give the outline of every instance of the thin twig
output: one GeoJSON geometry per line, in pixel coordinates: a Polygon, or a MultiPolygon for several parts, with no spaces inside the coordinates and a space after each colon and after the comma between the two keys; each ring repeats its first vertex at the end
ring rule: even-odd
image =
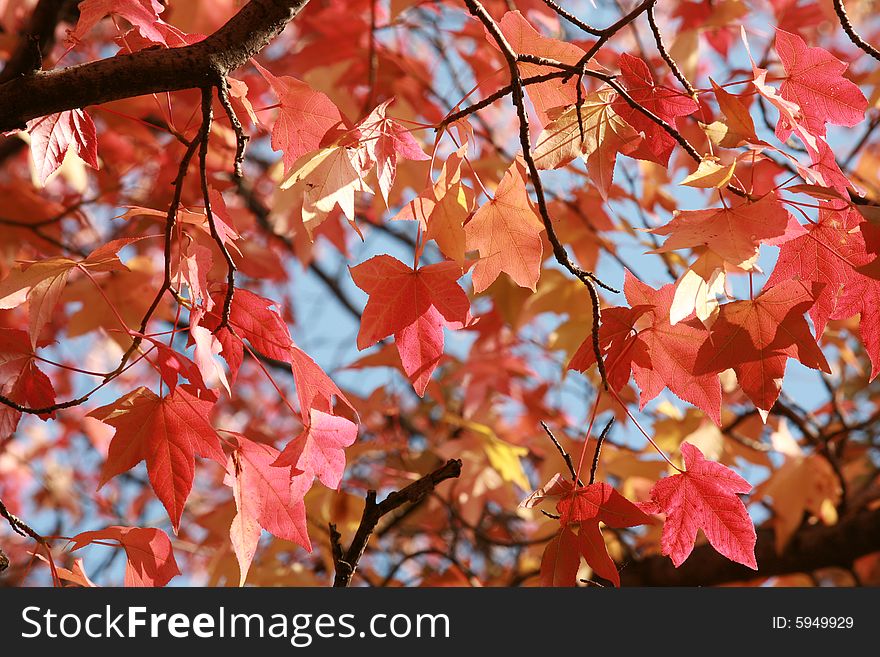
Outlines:
{"type": "Polygon", "coordinates": [[[229,97],[229,85],[226,77],[221,77],[221,80],[217,87],[219,100],[230,122],[236,137],[236,151],[233,168],[233,180],[239,180],[243,178],[242,166],[244,161],[247,144],[250,138],[244,131],[243,127],[232,106],[229,97]]]}
{"type": "Polygon", "coordinates": [[[853,43],[864,52],[878,61],[880,61],[880,51],[870,44],[865,41],[855,30],[849,18],[842,0],[834,0],[833,5],[836,14],[844,31],[853,43]]]}
{"type": "Polygon", "coordinates": [[[606,439],[615,420],[613,416],[609,420],[599,435],[591,466],[589,483],[594,484],[600,457],[601,448],[604,441],[606,439]]]}
{"type": "Polygon", "coordinates": [[[563,448],[561,444],[546,424],[542,420],[541,425],[561,455],[569,470],[572,480],[579,486],[583,486],[582,482],[578,479],[570,454],[563,448]]]}
{"type": "Polygon", "coordinates": [[[213,117],[212,101],[213,87],[205,87],[202,91],[202,113],[203,121],[199,157],[200,164],[199,168],[201,185],[206,215],[211,235],[221,252],[227,265],[227,286],[221,319],[214,332],[229,326],[229,319],[235,287],[235,276],[236,266],[229,252],[223,239],[217,229],[216,222],[211,205],[207,172],[207,158],[210,134],[213,117]]]}
{"type": "Polygon", "coordinates": [[[452,458],[442,466],[399,491],[392,492],[380,503],[376,502],[377,494],[375,490],[369,490],[366,495],[365,506],[359,526],[349,548],[341,558],[335,559],[336,571],[334,587],[348,587],[352,577],[378,523],[383,516],[408,503],[416,504],[433,491],[438,484],[446,480],[459,477],[461,473],[462,461],[452,458]]]}
{"type": "Polygon", "coordinates": [[[687,91],[688,94],[696,101],[698,96],[696,91],[669,53],[664,44],[663,39],[655,18],[655,6],[651,5],[647,10],[647,19],[655,40],[656,47],[662,58],[673,74],[687,91]]]}

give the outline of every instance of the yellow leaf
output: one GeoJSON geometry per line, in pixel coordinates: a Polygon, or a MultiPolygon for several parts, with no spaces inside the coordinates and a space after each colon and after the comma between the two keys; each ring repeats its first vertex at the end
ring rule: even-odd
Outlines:
{"type": "Polygon", "coordinates": [[[567,164],[577,157],[581,157],[586,163],[595,185],[605,196],[610,188],[617,152],[627,153],[632,150],[641,135],[613,111],[612,105],[618,95],[611,88],[604,87],[586,96],[580,107],[573,105],[559,109],[550,113],[552,120],[539,135],[533,154],[538,167],[544,169],[558,168],[567,164]]]}
{"type": "Polygon", "coordinates": [[[337,204],[348,219],[353,222],[355,218],[355,191],[372,193],[371,189],[365,184],[353,163],[349,149],[343,146],[332,146],[304,155],[294,163],[291,173],[280,185],[281,189],[293,188],[296,195],[302,199],[302,212],[303,222],[311,238],[314,229],[324,221],[337,204]]]}
{"type": "Polygon", "coordinates": [[[704,158],[700,163],[696,171],[692,173],[680,182],[681,185],[689,186],[699,188],[720,188],[726,186],[731,179],[733,175],[735,167],[735,162],[725,166],[709,158],[704,158]]]}

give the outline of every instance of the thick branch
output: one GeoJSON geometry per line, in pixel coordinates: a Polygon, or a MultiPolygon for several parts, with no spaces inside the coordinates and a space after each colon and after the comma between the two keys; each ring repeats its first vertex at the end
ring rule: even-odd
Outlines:
{"type": "Polygon", "coordinates": [[[251,0],[219,30],[201,42],[180,48],[144,50],[97,61],[49,71],[40,71],[14,79],[0,86],[0,132],[23,128],[30,119],[58,112],[140,95],[216,85],[225,75],[244,64],[278,35],[306,4],[309,0],[251,0]]]}
{"type": "Polygon", "coordinates": [[[811,572],[820,568],[835,567],[848,568],[857,557],[880,551],[880,508],[854,515],[833,526],[806,527],[795,534],[782,554],[777,554],[773,529],[759,529],[756,549],[756,556],[759,569],[757,573],[746,567],[728,560],[707,544],[697,547],[682,566],[676,569],[668,557],[653,556],[629,564],[620,571],[622,586],[707,586],[794,573],[811,572]]]}
{"type": "MultiPolygon", "coordinates": [[[[462,462],[456,459],[447,461],[446,464],[399,491],[391,492],[386,499],[380,503],[376,503],[376,491],[372,490],[368,491],[365,505],[360,524],[349,548],[342,557],[336,559],[336,572],[334,587],[348,587],[358,563],[364,552],[368,542],[381,518],[404,504],[417,504],[435,489],[438,484],[445,480],[460,477],[462,462]]],[[[331,525],[331,535],[334,552],[341,552],[338,534],[331,525]]]]}

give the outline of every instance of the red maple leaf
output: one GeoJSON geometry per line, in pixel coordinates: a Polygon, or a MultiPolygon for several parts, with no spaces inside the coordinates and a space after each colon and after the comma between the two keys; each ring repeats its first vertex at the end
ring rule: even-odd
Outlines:
{"type": "Polygon", "coordinates": [[[119,545],[125,550],[127,559],[124,581],[126,587],[163,587],[174,577],[181,574],[175,559],[171,543],[166,533],[156,528],[148,528],[112,526],[103,530],[82,532],[70,539],[73,544],[72,550],[77,550],[90,544],[103,541],[118,541],[119,545]]]}
{"type": "Polygon", "coordinates": [[[81,109],[74,109],[35,119],[27,124],[31,139],[30,147],[39,179],[42,183],[60,167],[69,148],[73,147],[77,155],[92,168],[98,169],[97,148],[97,135],[94,123],[89,115],[81,109]]]}
{"type": "MultiPolygon", "coordinates": [[[[800,36],[777,29],[775,46],[786,73],[786,78],[779,89],[783,99],[796,103],[800,108],[802,117],[801,124],[814,136],[825,136],[827,122],[848,127],[854,126],[863,121],[868,102],[858,86],[842,76],[848,65],[837,59],[823,48],[808,47],[800,36]]],[[[775,134],[783,141],[787,140],[793,126],[781,115],[775,134]]]]}
{"type": "MultiPolygon", "coordinates": [[[[700,321],[693,317],[674,325],[670,324],[669,315],[674,293],[674,284],[668,284],[656,290],[638,280],[627,270],[625,277],[624,291],[631,308],[613,308],[603,312],[603,318],[607,315],[612,316],[609,328],[604,334],[600,331],[600,344],[605,354],[605,365],[609,380],[618,390],[628,381],[631,373],[640,389],[640,409],[666,388],[682,399],[702,409],[716,424],[720,424],[721,387],[716,373],[698,372],[699,349],[706,341],[709,334],[700,321]]],[[[588,353],[593,350],[592,337],[588,336],[568,366],[580,370],[588,368],[596,359],[588,353]]]]}
{"type": "Polygon", "coordinates": [[[311,88],[307,83],[290,76],[277,77],[254,61],[254,65],[270,85],[278,97],[280,108],[278,116],[271,125],[271,145],[274,151],[282,150],[285,173],[289,173],[300,157],[318,148],[323,138],[329,130],[343,122],[342,116],[336,106],[327,95],[311,88]]]}
{"type": "Polygon", "coordinates": [[[807,282],[823,283],[809,312],[814,324],[817,336],[821,336],[828,321],[835,313],[841,293],[853,276],[852,258],[857,256],[860,250],[864,253],[864,246],[855,230],[860,221],[859,213],[848,209],[838,210],[832,203],[821,201],[818,221],[805,226],[805,234],[787,242],[782,245],[773,271],[767,281],[767,286],[772,287],[785,280],[798,279],[807,282]]]}
{"type": "Polygon", "coordinates": [[[773,406],[780,392],[786,363],[789,357],[796,358],[806,366],[830,373],[828,364],[803,315],[813,306],[822,287],[821,283],[805,283],[795,280],[785,280],[775,286],[766,288],[753,300],[742,300],[722,305],[706,341],[698,353],[697,373],[711,373],[733,368],[743,390],[759,409],[767,411],[773,406]]]}
{"type": "MultiPolygon", "coordinates": [[[[699,104],[687,95],[669,88],[655,84],[648,65],[638,57],[623,53],[620,58],[621,77],[630,97],[640,105],[674,128],[677,117],[687,116],[699,110],[699,104]]],[[[665,167],[676,143],[674,139],[659,125],[644,114],[630,106],[623,98],[619,98],[613,105],[614,110],[631,126],[645,135],[645,140],[638,148],[627,154],[632,157],[653,161],[665,167]]]]}
{"type": "Polygon", "coordinates": [[[161,398],[147,388],[142,387],[127,394],[110,404],[91,411],[89,415],[117,429],[101,474],[100,486],[146,459],[149,480],[157,496],[166,508],[176,532],[179,527],[183,509],[192,487],[195,469],[195,455],[212,459],[225,466],[226,460],[217,435],[208,419],[214,402],[197,397],[188,385],[180,385],[170,394],[161,398]]]}
{"type": "Polygon", "coordinates": [[[576,485],[557,474],[544,486],[521,503],[524,508],[531,508],[545,499],[558,497],[557,508],[562,526],[559,532],[545,549],[541,569],[541,580],[547,586],[571,586],[575,584],[575,576],[581,555],[599,576],[620,587],[619,573],[608,552],[599,526],[600,522],[612,528],[630,527],[655,522],[637,506],[618,493],[614,488],[606,483],[595,483],[584,486],[576,485]],[[577,536],[572,532],[572,528],[577,528],[577,536]]]}
{"type": "Polygon", "coordinates": [[[708,461],[697,447],[685,442],[680,447],[686,470],[658,481],[651,490],[651,499],[639,506],[647,513],[666,513],[661,539],[662,554],[670,556],[676,568],[685,561],[693,549],[698,530],[702,529],[713,548],[727,558],[757,570],[754,550],[757,538],[754,525],[743,503],[736,495],[750,492],[752,487],[747,481],[728,468],[716,462],[708,461]]]}
{"type": "Polygon", "coordinates": [[[357,437],[358,426],[342,416],[331,415],[313,408],[309,415],[309,422],[301,434],[287,445],[273,464],[278,467],[292,467],[299,473],[304,473],[310,481],[315,475],[327,488],[338,489],[345,466],[345,448],[351,446],[357,437]]]}
{"type": "MultiPolygon", "coordinates": [[[[36,355],[27,332],[15,329],[0,327],[0,394],[20,405],[39,409],[55,404],[55,391],[51,381],[36,365],[36,355]]],[[[5,404],[0,406],[0,441],[13,434],[21,418],[21,412],[5,404]]],[[[56,415],[52,413],[38,416],[45,420],[56,415]]]]}
{"type": "Polygon", "coordinates": [[[237,512],[230,528],[230,538],[240,566],[240,584],[244,584],[263,528],[276,537],[292,541],[311,551],[311,546],[307,531],[306,514],[303,499],[311,484],[312,479],[301,476],[293,476],[290,467],[276,467],[274,463],[279,455],[278,450],[271,446],[255,442],[239,434],[233,434],[239,446],[232,455],[227,482],[233,489],[237,512]]]}
{"type": "Polygon", "coordinates": [[[398,156],[410,160],[426,160],[430,159],[409,131],[393,120],[386,116],[387,107],[393,100],[388,100],[376,107],[371,113],[355,126],[360,133],[359,141],[364,147],[362,152],[366,155],[366,162],[362,162],[361,171],[367,171],[370,163],[375,163],[380,190],[385,201],[388,205],[390,191],[395,180],[398,156]]]}
{"type": "Polygon", "coordinates": [[[388,255],[378,255],[350,269],[354,283],[370,296],[363,313],[357,343],[361,351],[389,335],[394,335],[403,366],[419,395],[423,394],[428,381],[442,354],[443,328],[460,329],[470,320],[470,303],[462,288],[456,282],[462,275],[461,267],[455,262],[443,262],[414,269],[388,255]]]}

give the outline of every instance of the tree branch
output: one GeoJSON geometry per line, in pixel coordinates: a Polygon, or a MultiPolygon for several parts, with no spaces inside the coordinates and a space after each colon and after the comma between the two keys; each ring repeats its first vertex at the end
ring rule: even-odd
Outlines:
{"type": "Polygon", "coordinates": [[[795,534],[782,554],[776,552],[774,530],[766,528],[759,529],[756,550],[758,572],[726,559],[707,544],[695,548],[685,563],[676,569],[667,556],[652,556],[629,564],[621,570],[621,585],[626,586],[708,586],[795,573],[811,572],[821,568],[834,567],[848,568],[857,557],[880,551],[880,509],[858,513],[832,526],[821,525],[803,528],[795,534]]]}
{"type": "Polygon", "coordinates": [[[184,47],[146,50],[50,71],[39,71],[13,79],[0,86],[3,102],[0,106],[0,131],[24,129],[28,120],[54,113],[146,94],[213,86],[230,72],[244,64],[278,35],[306,4],[309,0],[251,0],[221,28],[201,42],[184,47]]]}
{"type": "MultiPolygon", "coordinates": [[[[435,489],[438,484],[448,479],[460,477],[462,462],[453,458],[444,465],[399,491],[391,492],[386,499],[380,503],[376,503],[376,490],[367,491],[366,501],[360,524],[349,548],[342,557],[336,559],[336,572],[333,587],[347,587],[366,548],[367,544],[379,521],[383,516],[406,504],[417,504],[435,489]]],[[[331,543],[334,553],[341,552],[338,533],[331,525],[331,543]]]]}

